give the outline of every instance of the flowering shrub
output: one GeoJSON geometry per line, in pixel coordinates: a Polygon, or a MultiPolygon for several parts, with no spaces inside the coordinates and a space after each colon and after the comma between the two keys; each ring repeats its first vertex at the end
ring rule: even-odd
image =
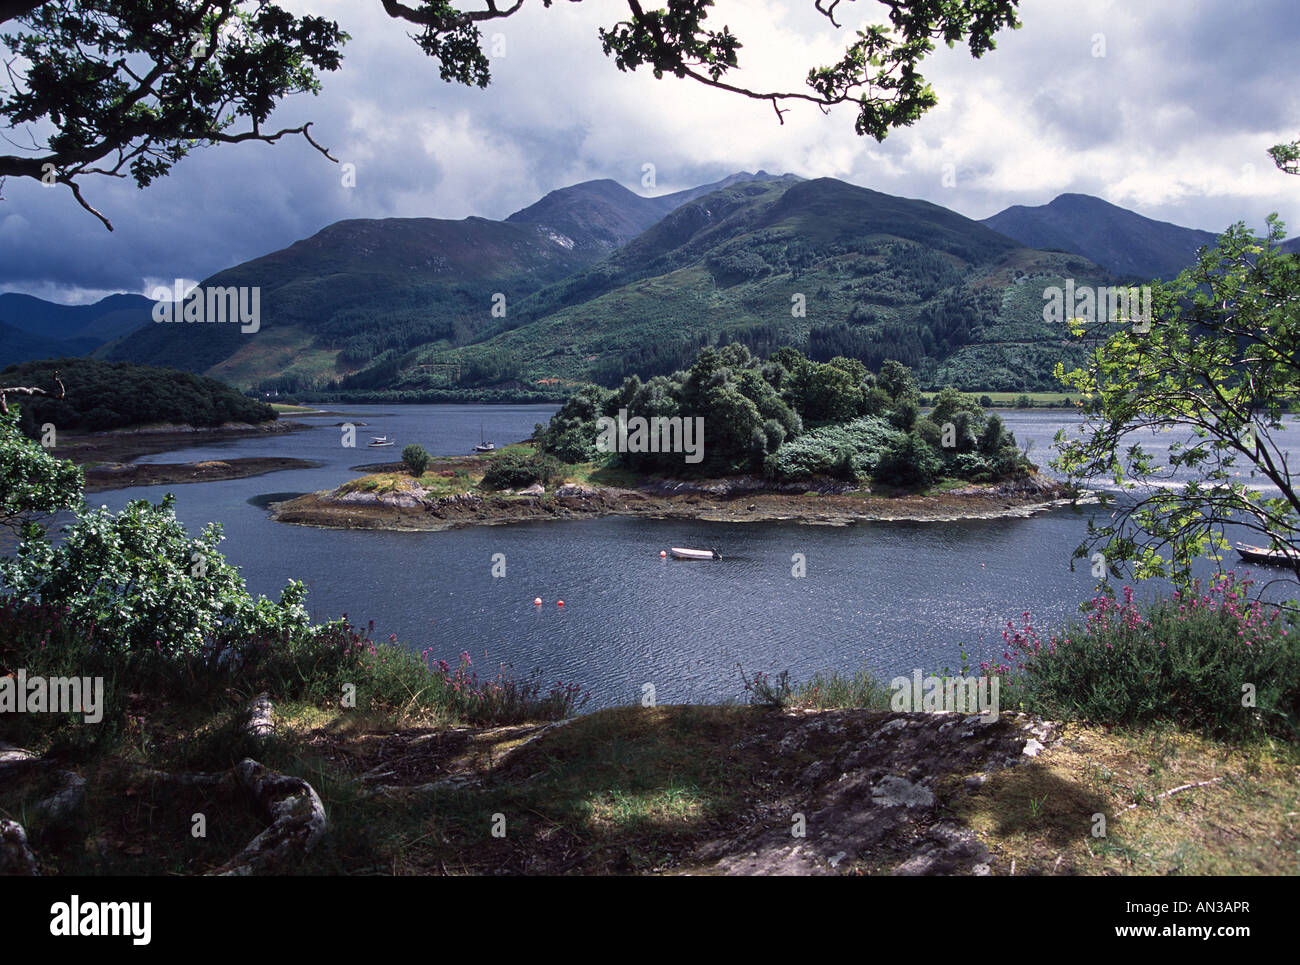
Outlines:
{"type": "Polygon", "coordinates": [[[458,719],[471,723],[503,725],[535,720],[556,720],[573,714],[589,700],[590,694],[577,685],[558,681],[544,694],[536,673],[529,681],[517,681],[506,676],[506,665],[501,665],[492,679],[480,680],[476,672],[471,670],[472,662],[468,653],[463,652],[454,671],[447,662],[433,657],[431,647],[421,653],[431,673],[431,698],[458,719]]]}
{"type": "Polygon", "coordinates": [[[1252,582],[1227,574],[1204,586],[1197,580],[1190,590],[1141,608],[1134,604],[1132,588],[1125,586],[1122,601],[1102,594],[1084,605],[1085,617],[1044,638],[1026,611],[1019,627],[1009,620],[1002,636],[1006,645],[1001,659],[981,664],[984,672],[1020,675],[1026,704],[1041,713],[1118,724],[1171,720],[1220,737],[1267,733],[1293,738],[1300,730],[1300,643],[1295,616],[1246,596],[1252,582]]]}

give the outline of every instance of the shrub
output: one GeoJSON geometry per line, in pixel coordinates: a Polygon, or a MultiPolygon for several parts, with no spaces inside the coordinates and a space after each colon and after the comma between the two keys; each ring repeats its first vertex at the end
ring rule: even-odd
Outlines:
{"type": "Polygon", "coordinates": [[[563,475],[563,467],[556,458],[545,454],[531,455],[516,451],[508,451],[494,458],[480,482],[481,488],[488,490],[517,489],[537,483],[547,487],[563,475]]]}
{"type": "Polygon", "coordinates": [[[417,444],[409,444],[403,449],[402,459],[411,475],[416,478],[423,477],[431,458],[428,452],[421,446],[417,444]]]}
{"type": "Polygon", "coordinates": [[[1246,597],[1251,581],[1237,581],[1230,572],[1203,589],[1201,583],[1142,609],[1132,604],[1132,588],[1124,587],[1122,603],[1109,596],[1097,596],[1085,606],[1087,617],[1042,640],[1027,611],[1019,628],[1007,622],[1003,660],[983,664],[985,672],[1022,675],[1025,703],[1038,713],[1088,720],[1109,725],[1141,725],[1156,721],[1170,721],[1222,739],[1269,735],[1293,739],[1300,735],[1300,637],[1295,616],[1246,597]],[[1254,686],[1254,706],[1243,706],[1243,683],[1254,686]]]}
{"type": "Polygon", "coordinates": [[[889,485],[904,487],[923,487],[931,485],[939,475],[942,463],[939,456],[924,441],[917,432],[912,432],[898,441],[886,451],[874,469],[873,477],[876,481],[889,485]]]}
{"type": "Polygon", "coordinates": [[[0,561],[0,580],[23,602],[53,607],[63,612],[72,623],[96,629],[101,647],[124,651],[148,648],[193,653],[212,641],[224,642],[242,635],[279,632],[307,625],[303,584],[290,581],[278,603],[250,597],[238,572],[216,548],[222,538],[220,525],[210,524],[194,539],[176,517],[170,493],[158,505],[135,499],[116,515],[105,508],[83,511],[58,545],[51,544],[40,527],[28,526],[14,558],[0,561]]]}
{"type": "Polygon", "coordinates": [[[874,417],[865,417],[840,425],[827,426],[807,432],[796,439],[784,443],[765,460],[765,470],[772,479],[793,481],[834,473],[845,452],[850,453],[854,472],[870,472],[884,451],[902,436],[882,419],[874,417]]]}

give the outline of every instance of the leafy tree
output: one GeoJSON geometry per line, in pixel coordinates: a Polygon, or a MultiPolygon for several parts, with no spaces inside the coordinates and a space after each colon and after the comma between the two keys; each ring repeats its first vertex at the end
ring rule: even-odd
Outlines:
{"type": "Polygon", "coordinates": [[[256,140],[272,142],[294,133],[310,139],[309,124],[272,131],[262,128],[280,99],[291,94],[319,89],[318,71],[335,71],[341,63],[340,48],[347,38],[332,21],[312,16],[297,18],[274,4],[193,0],[165,3],[152,0],[59,0],[55,2],[10,2],[0,5],[0,24],[19,28],[0,37],[10,56],[10,91],[0,87],[0,117],[10,127],[49,126],[47,140],[29,153],[0,157],[0,177],[15,176],[68,185],[78,202],[111,229],[112,224],[83,198],[78,180],[88,175],[131,176],[141,189],[165,173],[195,146],[256,140]]]}
{"type": "Polygon", "coordinates": [[[42,425],[51,423],[61,432],[76,430],[99,431],[155,423],[171,423],[213,427],[228,422],[256,423],[277,419],[276,411],[267,404],[246,397],[231,386],[212,378],[178,370],[85,358],[66,358],[53,361],[33,361],[10,366],[0,373],[0,382],[20,381],[35,384],[50,384],[56,377],[68,387],[57,395],[37,394],[22,406],[21,427],[28,436],[36,438],[42,425]]]}
{"type": "Polygon", "coordinates": [[[841,422],[852,418],[865,409],[865,399],[858,380],[848,371],[831,363],[821,364],[814,363],[804,370],[802,378],[796,377],[796,384],[802,383],[800,411],[809,422],[841,422]]]}
{"type": "Polygon", "coordinates": [[[1285,173],[1295,175],[1300,174],[1300,138],[1298,140],[1273,146],[1268,152],[1277,167],[1285,173]]]}
{"type": "Polygon", "coordinates": [[[972,415],[977,415],[982,419],[983,413],[979,405],[953,387],[944,387],[935,399],[933,407],[929,416],[936,424],[941,426],[947,422],[953,421],[957,414],[962,412],[972,415]]]}
{"type": "Polygon", "coordinates": [[[228,643],[260,634],[277,635],[308,626],[303,584],[290,582],[278,603],[251,599],[237,570],[215,549],[222,538],[220,524],[209,524],[197,538],[191,538],[175,515],[170,493],[157,505],[137,499],[116,515],[105,508],[81,510],[60,544],[51,544],[40,527],[29,523],[14,557],[0,561],[0,577],[16,599],[65,610],[73,624],[96,627],[107,646],[126,651],[157,647],[169,653],[195,652],[206,645],[228,643]]]}
{"type": "Polygon", "coordinates": [[[905,398],[919,398],[919,392],[909,368],[897,360],[890,359],[883,362],[877,378],[877,385],[887,393],[893,402],[897,402],[905,398]]]}
{"type": "Polygon", "coordinates": [[[915,426],[920,415],[920,407],[916,397],[912,396],[903,396],[888,413],[888,419],[895,427],[905,432],[910,432],[915,426]]]}
{"type": "Polygon", "coordinates": [[[417,479],[424,475],[430,461],[430,455],[422,446],[412,443],[403,448],[402,459],[410,474],[417,479]]]}
{"type": "Polygon", "coordinates": [[[1300,581],[1300,551],[1294,547],[1300,524],[1300,496],[1276,434],[1291,400],[1300,394],[1300,256],[1280,251],[1284,225],[1270,215],[1266,237],[1258,237],[1241,222],[1231,227],[1173,282],[1154,288],[1151,319],[1124,327],[1098,346],[1085,367],[1057,375],[1084,394],[1089,415],[1085,435],[1074,441],[1057,434],[1060,456],[1052,463],[1081,485],[1098,478],[1112,479],[1124,492],[1112,520],[1090,530],[1089,539],[1075,551],[1078,558],[1100,545],[1109,565],[1131,565],[1137,577],[1167,576],[1182,586],[1190,582],[1193,559],[1228,549],[1227,526],[1238,526],[1264,543],[1286,552],[1300,581]],[[1140,439],[1151,432],[1171,433],[1167,457],[1144,450],[1140,439]],[[1193,481],[1170,485],[1171,473],[1192,470],[1193,481]],[[1274,487],[1279,495],[1265,495],[1250,485],[1252,480],[1274,487]]]}
{"type": "Polygon", "coordinates": [[[941,461],[932,448],[926,444],[917,432],[910,432],[885,452],[876,467],[873,476],[878,482],[901,487],[926,487],[933,483],[941,471],[941,461]]]}
{"type": "MultiPolygon", "coordinates": [[[[0,87],[0,117],[10,128],[49,130],[28,152],[0,157],[0,177],[25,177],[67,185],[79,203],[111,229],[111,222],[84,199],[79,181],[89,175],[130,176],[143,188],[198,146],[251,141],[274,142],[287,135],[301,135],[329,157],[309,136],[310,123],[270,131],[264,125],[284,96],[319,89],[319,72],[338,70],[347,36],[334,21],[314,16],[296,16],[265,0],[3,0],[0,4],[0,41],[12,55],[7,66],[12,91],[0,87]]],[[[657,78],[670,75],[771,104],[781,123],[790,103],[808,102],[824,110],[843,104],[855,105],[857,133],[881,140],[894,128],[913,124],[938,98],[917,68],[941,40],[949,46],[964,42],[975,59],[994,48],[998,31],[1019,27],[1015,0],[881,0],[890,23],[856,30],[838,61],[808,70],[804,91],[755,89],[731,82],[742,44],[729,27],[706,23],[713,0],[667,0],[665,8],[647,9],[637,0],[628,0],[628,17],[598,31],[603,50],[623,72],[645,67],[657,78]]],[[[523,0],[500,6],[493,0],[476,9],[448,0],[379,0],[389,17],[416,28],[411,36],[445,81],[487,88],[492,78],[480,26],[516,15],[523,0]]],[[[838,0],[813,0],[835,29],[838,0]]]]}
{"type": "Polygon", "coordinates": [[[80,505],[84,481],[81,470],[69,461],[57,459],[41,446],[24,436],[19,428],[19,413],[14,411],[0,413],[0,524],[16,532],[36,516],[53,514],[80,505]]]}

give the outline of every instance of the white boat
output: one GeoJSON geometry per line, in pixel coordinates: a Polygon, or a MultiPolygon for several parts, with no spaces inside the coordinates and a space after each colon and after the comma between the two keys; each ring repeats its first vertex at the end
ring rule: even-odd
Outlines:
{"type": "Polygon", "coordinates": [[[372,441],[368,445],[368,447],[387,447],[395,445],[394,441],[385,436],[381,436],[379,437],[372,437],[372,441]]]}
{"type": "Polygon", "coordinates": [[[480,444],[474,447],[474,451],[482,453],[491,452],[495,450],[495,445],[491,442],[485,441],[484,437],[482,423],[480,429],[480,444]]]}
{"type": "Polygon", "coordinates": [[[721,559],[720,554],[712,550],[704,550],[676,547],[671,547],[670,551],[674,557],[681,559],[700,560],[706,560],[721,559]]]}

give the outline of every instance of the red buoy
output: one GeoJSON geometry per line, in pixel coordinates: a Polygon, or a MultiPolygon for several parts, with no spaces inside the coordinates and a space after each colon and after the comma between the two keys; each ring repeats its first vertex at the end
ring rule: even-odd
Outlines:
{"type": "Polygon", "coordinates": [[[558,607],[562,607],[565,605],[563,600],[559,600],[557,601],[557,605],[558,607]]]}
{"type": "Polygon", "coordinates": [[[542,603],[542,599],[538,596],[533,602],[535,606],[540,606],[542,603]]]}

